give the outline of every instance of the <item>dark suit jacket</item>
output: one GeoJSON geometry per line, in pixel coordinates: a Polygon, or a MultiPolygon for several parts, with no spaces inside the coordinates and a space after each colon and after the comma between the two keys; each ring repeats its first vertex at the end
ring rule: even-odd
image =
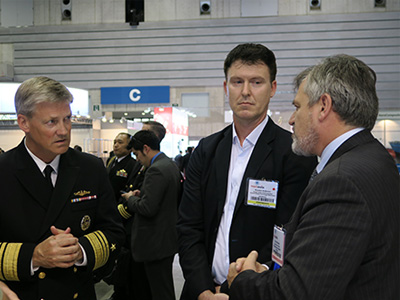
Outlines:
{"type": "Polygon", "coordinates": [[[115,255],[124,238],[124,231],[113,200],[113,192],[107,177],[106,171],[101,161],[94,156],[69,149],[66,153],[61,155],[57,180],[51,199],[44,176],[26,150],[22,141],[19,146],[0,156],[0,280],[4,280],[18,295],[22,299],[72,299],[76,293],[78,299],[95,299],[92,275],[92,271],[102,266],[109,260],[115,259],[115,255]],[[50,228],[51,224],[61,229],[71,228],[73,235],[79,238],[79,242],[86,252],[88,263],[86,267],[73,267],[65,269],[59,268],[49,269],[41,268],[31,277],[30,270],[32,256],[35,246],[51,235],[50,228]]]}
{"type": "MultiPolygon", "coordinates": [[[[260,256],[265,259],[271,259],[271,242],[274,224],[283,224],[287,222],[295,208],[298,200],[307,183],[309,177],[316,165],[316,159],[299,157],[293,154],[291,147],[292,140],[289,132],[276,125],[270,118],[256,144],[244,174],[236,204],[230,231],[229,243],[230,260],[233,261],[240,257],[246,256],[252,250],[260,250],[260,256]],[[277,208],[275,210],[245,205],[246,182],[247,178],[253,178],[279,181],[277,208]]],[[[181,205],[180,204],[178,227],[180,263],[186,280],[181,299],[188,300],[196,299],[201,292],[208,289],[214,291],[214,284],[211,272],[211,268],[217,232],[223,211],[225,201],[232,143],[232,125],[221,131],[201,140],[191,156],[188,168],[181,205]]]]}
{"type": "Polygon", "coordinates": [[[152,165],[146,169],[143,183],[140,190],[141,196],[139,197],[133,196],[128,199],[128,209],[135,213],[133,222],[131,247],[134,260],[139,262],[159,260],[174,255],[177,251],[177,235],[176,231],[177,213],[177,205],[181,187],[180,181],[181,177],[179,170],[175,163],[162,152],[154,161],[152,165]]]}
{"type": "Polygon", "coordinates": [[[381,144],[373,138],[369,131],[364,130],[349,139],[339,147],[321,173],[311,182],[302,195],[291,222],[285,226],[287,231],[286,244],[286,255],[283,268],[278,271],[267,271],[258,276],[253,271],[246,271],[238,275],[231,286],[230,299],[272,299],[343,300],[366,299],[374,300],[378,299],[393,300],[400,300],[399,289],[400,276],[399,271],[399,203],[400,199],[398,171],[392,158],[381,144]]]}

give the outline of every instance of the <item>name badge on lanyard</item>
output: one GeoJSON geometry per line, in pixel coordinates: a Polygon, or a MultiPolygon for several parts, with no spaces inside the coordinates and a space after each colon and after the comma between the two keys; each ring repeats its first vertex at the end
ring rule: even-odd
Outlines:
{"type": "Polygon", "coordinates": [[[254,206],[272,209],[276,209],[277,201],[278,186],[278,182],[274,181],[260,180],[248,178],[247,183],[247,188],[246,199],[245,203],[250,206],[254,206]]]}
{"type": "Polygon", "coordinates": [[[284,261],[284,257],[285,243],[286,233],[285,229],[276,225],[275,224],[274,229],[272,247],[272,261],[273,261],[281,267],[283,266],[284,261]]]}

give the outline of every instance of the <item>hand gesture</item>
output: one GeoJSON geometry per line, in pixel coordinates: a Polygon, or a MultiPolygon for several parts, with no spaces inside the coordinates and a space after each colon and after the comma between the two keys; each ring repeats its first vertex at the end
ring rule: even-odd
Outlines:
{"type": "Polygon", "coordinates": [[[68,227],[65,231],[52,226],[50,229],[53,235],[49,237],[35,247],[32,259],[33,264],[33,268],[42,267],[49,268],[53,268],[57,267],[62,268],[67,268],[73,266],[77,262],[81,260],[83,255],[77,238],[71,234],[71,229],[68,227]]]}
{"type": "Polygon", "coordinates": [[[228,282],[229,287],[238,274],[243,271],[248,270],[252,270],[259,273],[268,270],[266,267],[257,262],[258,255],[258,251],[251,251],[247,257],[248,258],[241,258],[237,259],[237,261],[230,264],[228,276],[227,280],[228,282]]]}
{"type": "Polygon", "coordinates": [[[219,289],[217,289],[217,293],[214,294],[214,293],[209,290],[207,290],[203,292],[198,296],[198,300],[228,300],[229,298],[229,296],[223,293],[218,293],[219,289]]]}

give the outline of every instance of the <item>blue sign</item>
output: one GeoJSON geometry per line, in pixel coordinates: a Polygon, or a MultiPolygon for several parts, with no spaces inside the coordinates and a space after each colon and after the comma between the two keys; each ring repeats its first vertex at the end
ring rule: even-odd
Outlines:
{"type": "Polygon", "coordinates": [[[170,103],[170,86],[146,86],[144,87],[107,87],[101,88],[101,104],[134,104],[157,103],[170,103]]]}

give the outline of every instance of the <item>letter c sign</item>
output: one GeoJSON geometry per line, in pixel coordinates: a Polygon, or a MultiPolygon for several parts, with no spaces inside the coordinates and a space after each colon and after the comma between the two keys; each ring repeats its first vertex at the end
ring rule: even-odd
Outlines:
{"type": "Polygon", "coordinates": [[[131,101],[136,102],[140,100],[141,98],[141,91],[138,89],[132,89],[129,93],[129,97],[131,101]]]}

